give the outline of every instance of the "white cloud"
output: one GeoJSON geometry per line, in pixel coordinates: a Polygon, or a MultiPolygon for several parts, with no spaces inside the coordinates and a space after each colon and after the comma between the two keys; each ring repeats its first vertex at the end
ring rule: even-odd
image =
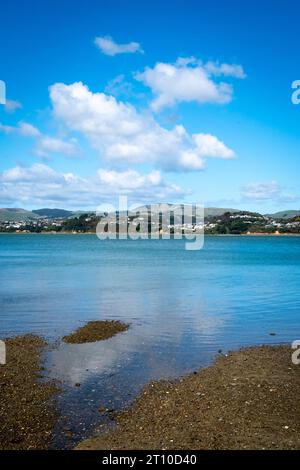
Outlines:
{"type": "Polygon", "coordinates": [[[21,109],[22,107],[22,103],[19,102],[19,101],[7,99],[5,104],[4,108],[7,113],[14,113],[17,109],[21,109]]]}
{"type": "Polygon", "coordinates": [[[46,157],[50,154],[57,153],[64,155],[70,156],[78,154],[78,148],[77,143],[75,139],[69,141],[65,141],[58,138],[49,137],[45,135],[38,140],[37,145],[35,150],[37,155],[41,157],[46,157]]]}
{"type": "Polygon", "coordinates": [[[144,203],[156,201],[169,201],[175,199],[181,199],[185,194],[181,188],[174,184],[166,182],[160,173],[156,171],[144,175],[133,170],[118,172],[110,170],[99,169],[94,176],[83,178],[73,173],[65,173],[59,172],[42,163],[36,163],[29,167],[16,166],[0,173],[0,199],[4,205],[15,205],[31,207],[33,206],[56,205],[62,204],[66,207],[77,208],[96,208],[102,202],[115,203],[115,198],[120,194],[130,196],[129,203],[140,202],[144,203]]]}
{"type": "Polygon", "coordinates": [[[63,122],[69,131],[81,132],[89,141],[93,147],[99,151],[104,158],[111,161],[121,161],[132,164],[141,163],[151,163],[161,168],[169,170],[200,170],[204,168],[206,157],[227,158],[233,158],[235,153],[216,137],[208,134],[196,134],[190,135],[183,126],[179,125],[170,130],[163,127],[148,113],[138,112],[134,106],[117,100],[113,96],[109,96],[104,93],[92,93],[83,83],[79,82],[71,85],[66,85],[62,83],[58,83],[50,87],[50,96],[56,117],[63,122]]]}
{"type": "Polygon", "coordinates": [[[242,188],[242,195],[244,199],[248,200],[252,200],[260,202],[267,201],[275,201],[284,203],[287,202],[294,202],[299,200],[299,197],[285,192],[284,188],[276,181],[272,181],[268,182],[263,182],[253,183],[249,184],[242,188]]]}
{"type": "Polygon", "coordinates": [[[179,58],[175,64],[163,63],[158,63],[152,68],[146,67],[144,72],[135,74],[136,80],[143,82],[146,86],[150,87],[155,97],[151,104],[152,109],[157,112],[163,108],[173,106],[180,102],[190,102],[195,101],[200,104],[207,103],[225,104],[231,102],[233,95],[233,89],[231,84],[222,82],[218,83],[212,79],[213,74],[214,76],[222,75],[227,77],[244,78],[245,76],[243,69],[240,65],[220,64],[212,62],[203,65],[194,58],[179,58]]]}
{"type": "Polygon", "coordinates": [[[234,154],[233,150],[229,149],[224,143],[211,134],[206,134],[200,133],[198,134],[194,134],[193,137],[195,141],[197,148],[199,154],[203,157],[209,157],[226,159],[230,159],[234,158],[234,154]]]}
{"type": "Polygon", "coordinates": [[[223,63],[219,64],[218,62],[209,62],[204,65],[205,70],[206,70],[209,74],[217,76],[223,75],[228,77],[232,77],[242,79],[246,78],[246,75],[241,65],[233,64],[229,64],[223,63]]]}
{"type": "Polygon", "coordinates": [[[29,123],[22,121],[21,121],[16,125],[18,126],[11,126],[5,125],[0,123],[0,132],[3,132],[7,134],[13,133],[17,133],[24,136],[29,137],[36,137],[40,135],[40,131],[35,127],[29,123]]]}
{"type": "Polygon", "coordinates": [[[118,54],[129,53],[143,53],[143,50],[138,42],[132,42],[123,44],[119,44],[114,41],[110,36],[106,36],[102,37],[95,37],[95,44],[101,51],[103,53],[110,56],[114,56],[118,54]]]}
{"type": "Polygon", "coordinates": [[[67,141],[56,137],[49,136],[45,134],[41,133],[39,129],[31,124],[23,121],[21,121],[15,126],[10,126],[4,125],[0,123],[0,130],[6,134],[15,133],[19,134],[25,137],[36,138],[36,144],[35,151],[36,155],[43,158],[47,157],[52,154],[58,153],[64,155],[70,156],[78,154],[79,150],[79,147],[76,139],[73,138],[67,141]]]}
{"type": "MultiPolygon", "coordinates": [[[[153,171],[148,174],[143,175],[136,171],[131,169],[126,171],[119,172],[111,170],[100,169],[98,171],[98,175],[102,183],[107,184],[114,188],[118,190],[132,190],[141,189],[147,186],[158,186],[163,183],[162,174],[158,171],[153,171]]],[[[174,185],[171,186],[176,192],[178,188],[174,185]]]]}
{"type": "Polygon", "coordinates": [[[2,184],[19,183],[38,182],[45,183],[49,182],[53,183],[57,183],[61,181],[60,175],[47,165],[37,163],[29,167],[17,166],[4,171],[0,176],[0,181],[2,184]]]}

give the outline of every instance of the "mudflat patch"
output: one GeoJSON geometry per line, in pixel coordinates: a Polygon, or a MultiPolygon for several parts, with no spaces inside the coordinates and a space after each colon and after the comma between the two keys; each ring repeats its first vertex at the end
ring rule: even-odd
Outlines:
{"type": "Polygon", "coordinates": [[[114,336],[118,333],[126,331],[129,327],[129,325],[119,321],[115,320],[104,320],[102,321],[91,321],[82,327],[78,328],[75,332],[69,335],[63,337],[63,341],[67,343],[77,344],[94,342],[108,339],[114,336]]]}
{"type": "Polygon", "coordinates": [[[220,356],[213,365],[175,382],[155,382],[148,385],[131,408],[121,413],[117,418],[118,426],[112,431],[79,444],[76,449],[101,449],[105,450],[154,449],[190,450],[203,449],[300,449],[300,409],[298,401],[300,394],[300,367],[292,364],[291,356],[292,350],[287,346],[265,346],[245,349],[231,353],[227,356],[220,356]]]}
{"type": "Polygon", "coordinates": [[[41,354],[46,343],[42,338],[30,334],[5,340],[6,350],[6,365],[0,365],[0,450],[9,450],[46,449],[51,439],[53,427],[56,421],[56,414],[52,398],[57,391],[56,386],[51,382],[40,381],[43,372],[40,362],[41,354]]]}

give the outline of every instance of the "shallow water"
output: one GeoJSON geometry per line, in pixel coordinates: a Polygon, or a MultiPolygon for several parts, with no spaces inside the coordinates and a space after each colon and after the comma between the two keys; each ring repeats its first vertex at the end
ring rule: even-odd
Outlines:
{"type": "Polygon", "coordinates": [[[48,374],[63,381],[64,391],[57,400],[62,413],[53,443],[53,447],[69,447],[82,438],[91,435],[95,429],[110,422],[110,413],[98,413],[98,407],[103,407],[116,410],[131,402],[144,384],[154,379],[173,378],[210,363],[217,352],[259,343],[290,342],[300,338],[300,295],[299,290],[300,268],[300,237],[206,237],[204,249],[199,251],[185,251],[183,240],[130,240],[100,241],[93,235],[0,235],[0,337],[29,332],[40,334],[53,343],[89,320],[102,319],[119,319],[131,324],[130,329],[109,340],[92,344],[72,345],[58,342],[55,348],[49,350],[45,358],[48,374]]]}

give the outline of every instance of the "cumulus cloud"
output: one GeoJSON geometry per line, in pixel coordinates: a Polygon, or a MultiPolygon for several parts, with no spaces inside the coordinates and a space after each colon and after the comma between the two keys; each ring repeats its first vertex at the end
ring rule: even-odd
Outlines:
{"type": "Polygon", "coordinates": [[[249,184],[242,188],[242,197],[247,200],[262,201],[260,202],[267,201],[290,202],[294,202],[300,199],[296,196],[285,192],[284,188],[276,181],[271,181],[269,182],[263,182],[253,183],[249,184]]]}
{"type": "Polygon", "coordinates": [[[6,125],[0,123],[0,132],[3,132],[7,134],[13,133],[17,133],[24,136],[29,137],[36,137],[40,135],[41,135],[40,131],[35,127],[31,124],[23,121],[20,121],[16,126],[12,126],[6,125]]]}
{"type": "Polygon", "coordinates": [[[233,150],[229,149],[224,143],[214,136],[209,134],[198,133],[200,134],[194,134],[193,137],[195,141],[197,148],[199,154],[204,157],[209,157],[227,159],[231,159],[235,156],[233,150]]]}
{"type": "Polygon", "coordinates": [[[3,204],[8,205],[15,204],[26,206],[37,206],[62,204],[66,207],[74,208],[79,207],[95,208],[103,202],[115,202],[114,198],[119,194],[130,196],[130,203],[137,202],[167,201],[177,198],[182,198],[185,194],[181,188],[174,184],[165,181],[160,172],[154,171],[144,175],[134,170],[129,170],[118,172],[111,170],[99,169],[94,176],[83,178],[73,173],[60,173],[44,163],[36,163],[29,167],[16,166],[0,173],[0,197],[3,204]]]}
{"type": "Polygon", "coordinates": [[[33,127],[32,125],[24,122],[19,122],[18,125],[14,126],[7,125],[2,123],[0,123],[0,132],[7,134],[14,133],[18,133],[22,135],[23,135],[23,127],[24,129],[27,125],[33,127]]]}
{"type": "Polygon", "coordinates": [[[43,164],[36,163],[30,167],[17,166],[4,171],[0,176],[0,182],[3,184],[9,184],[34,182],[38,181],[42,183],[58,183],[61,179],[60,175],[51,168],[43,164]]]}
{"type": "Polygon", "coordinates": [[[100,169],[98,171],[98,175],[102,183],[107,184],[115,188],[123,190],[124,189],[128,190],[129,189],[140,189],[148,185],[153,186],[159,186],[162,182],[162,174],[158,171],[153,171],[146,175],[142,175],[138,172],[134,170],[129,170],[121,172],[110,170],[100,169]]]}
{"type": "Polygon", "coordinates": [[[215,81],[212,76],[221,76],[239,78],[245,78],[245,74],[241,65],[219,64],[215,62],[209,62],[206,64],[202,64],[191,56],[190,58],[179,58],[175,64],[165,63],[158,63],[152,68],[146,67],[142,73],[135,74],[135,79],[150,87],[155,97],[151,104],[152,109],[157,112],[166,107],[173,106],[180,102],[190,102],[195,101],[201,104],[208,103],[225,104],[231,102],[233,95],[233,88],[231,84],[215,81]]]}
{"type": "Polygon", "coordinates": [[[93,93],[81,81],[70,85],[58,83],[50,87],[50,96],[55,116],[63,123],[68,130],[82,133],[94,148],[98,150],[105,159],[112,161],[120,161],[132,164],[143,163],[151,163],[161,168],[169,170],[200,170],[204,168],[206,158],[211,157],[227,159],[234,157],[234,152],[216,137],[208,134],[189,134],[183,126],[179,125],[170,130],[161,126],[151,114],[139,112],[135,107],[130,104],[119,101],[114,97],[101,93],[93,93]]]}
{"type": "Polygon", "coordinates": [[[25,137],[36,138],[36,146],[34,151],[36,155],[43,158],[47,157],[52,154],[60,154],[69,156],[76,155],[79,151],[79,147],[76,139],[63,140],[59,138],[50,136],[44,134],[36,127],[29,123],[21,121],[15,126],[10,126],[4,125],[0,123],[0,132],[3,132],[7,134],[16,133],[25,137]]]}
{"type": "Polygon", "coordinates": [[[95,37],[95,44],[105,55],[114,56],[118,54],[131,53],[143,53],[141,46],[138,42],[132,42],[123,44],[119,44],[114,41],[110,36],[105,36],[101,37],[95,37]]]}
{"type": "Polygon", "coordinates": [[[54,153],[58,153],[63,155],[72,156],[77,154],[78,150],[77,141],[74,139],[67,141],[57,138],[46,136],[41,136],[37,143],[35,151],[38,156],[42,157],[46,157],[54,153]]]}

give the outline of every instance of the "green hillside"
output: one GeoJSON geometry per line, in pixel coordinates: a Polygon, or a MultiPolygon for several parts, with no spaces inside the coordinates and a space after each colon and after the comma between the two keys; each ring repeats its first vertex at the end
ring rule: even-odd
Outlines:
{"type": "Polygon", "coordinates": [[[300,215],[300,210],[289,210],[285,211],[281,211],[273,214],[266,214],[267,217],[271,217],[277,219],[291,219],[300,215]]]}
{"type": "MultiPolygon", "coordinates": [[[[222,215],[227,212],[236,213],[241,212],[240,210],[229,208],[225,208],[207,207],[209,208],[204,208],[204,213],[205,217],[213,217],[217,216],[222,215]]],[[[158,211],[159,211],[160,205],[158,204],[155,204],[151,205],[152,210],[154,213],[158,211]]],[[[182,206],[190,206],[190,204],[181,204],[183,205],[178,204],[174,204],[174,208],[182,206]]],[[[136,209],[136,211],[140,211],[141,213],[146,212],[141,207],[136,209]]],[[[144,206],[148,209],[150,209],[150,205],[148,205],[144,206]]],[[[170,204],[166,204],[166,206],[170,206],[170,204]]]]}
{"type": "Polygon", "coordinates": [[[33,210],[32,212],[35,214],[40,217],[51,218],[67,218],[73,215],[74,213],[71,211],[60,209],[54,208],[56,209],[42,208],[44,209],[33,210]]]}
{"type": "Polygon", "coordinates": [[[22,221],[26,221],[36,219],[38,218],[38,215],[33,213],[33,212],[18,208],[3,208],[1,209],[0,210],[0,221],[16,221],[14,222],[22,221]]]}

